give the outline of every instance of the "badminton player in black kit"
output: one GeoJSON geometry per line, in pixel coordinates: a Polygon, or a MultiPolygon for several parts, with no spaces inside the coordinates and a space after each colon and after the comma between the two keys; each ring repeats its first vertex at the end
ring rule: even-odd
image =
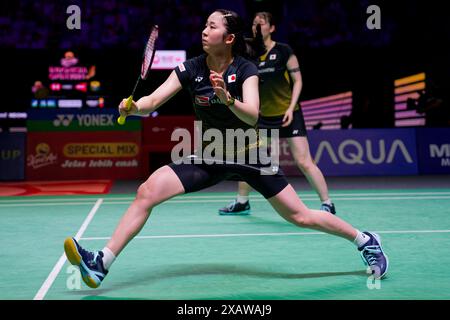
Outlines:
{"type": "MultiPolygon", "coordinates": [[[[256,58],[260,79],[260,116],[257,127],[269,129],[275,128],[279,129],[279,138],[287,138],[291,152],[297,165],[305,176],[312,187],[318,195],[321,201],[320,209],[336,214],[335,206],[329,197],[327,184],[321,171],[312,159],[307,138],[306,128],[302,112],[298,102],[302,87],[302,81],[299,63],[295,54],[289,45],[272,40],[271,34],[275,31],[272,14],[268,12],[259,12],[254,15],[253,26],[253,32],[256,37],[256,27],[260,26],[262,37],[265,47],[265,53],[256,58]]],[[[250,204],[248,196],[252,188],[245,182],[239,182],[237,198],[225,207],[219,209],[219,215],[250,215],[250,204]]]]}
{"type": "MultiPolygon", "coordinates": [[[[220,162],[208,163],[201,160],[198,164],[190,157],[191,162],[185,161],[178,164],[172,163],[158,169],[139,187],[135,198],[121,219],[106,246],[101,251],[92,251],[82,248],[73,237],[66,238],[64,245],[66,256],[71,263],[79,267],[84,281],[89,287],[96,288],[101,284],[116,258],[130,241],[139,233],[149,217],[154,207],[175,196],[203,189],[226,179],[237,176],[263,195],[280,215],[289,222],[301,227],[318,230],[344,238],[355,244],[364,260],[371,268],[375,277],[380,278],[387,272],[388,261],[381,247],[379,236],[370,232],[360,232],[345,221],[328,212],[308,209],[300,199],[281,171],[270,174],[261,174],[260,164],[220,162]]],[[[208,18],[202,34],[202,43],[205,54],[188,60],[176,67],[165,82],[151,94],[133,102],[130,110],[124,109],[125,98],[119,106],[120,115],[147,115],[162,105],[183,88],[189,91],[197,118],[202,121],[204,130],[213,128],[223,133],[227,129],[253,129],[257,123],[259,105],[258,70],[253,63],[241,57],[240,53],[245,47],[242,21],[236,13],[226,10],[216,10],[208,18]]],[[[248,144],[246,150],[253,148],[248,144]]]]}

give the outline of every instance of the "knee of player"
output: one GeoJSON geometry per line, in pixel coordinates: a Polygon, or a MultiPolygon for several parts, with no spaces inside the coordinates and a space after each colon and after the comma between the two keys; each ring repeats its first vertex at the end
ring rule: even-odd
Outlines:
{"type": "Polygon", "coordinates": [[[313,224],[313,220],[311,216],[311,212],[309,209],[295,214],[291,217],[291,218],[296,225],[307,228],[311,226],[313,224]]]}
{"type": "Polygon", "coordinates": [[[151,205],[157,201],[157,197],[155,188],[151,182],[147,181],[147,182],[142,183],[137,190],[136,199],[138,201],[148,203],[146,204],[151,205]]]}
{"type": "Polygon", "coordinates": [[[307,172],[311,170],[315,165],[311,159],[312,158],[306,157],[300,157],[302,158],[298,158],[295,160],[297,165],[303,172],[307,172]]]}

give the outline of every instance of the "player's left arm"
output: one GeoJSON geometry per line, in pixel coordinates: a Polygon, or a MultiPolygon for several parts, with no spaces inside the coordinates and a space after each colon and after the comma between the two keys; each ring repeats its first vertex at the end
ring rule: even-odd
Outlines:
{"type": "Polygon", "coordinates": [[[302,79],[298,61],[297,57],[293,53],[289,58],[287,62],[286,67],[293,84],[292,90],[291,99],[289,106],[284,115],[282,127],[286,127],[290,125],[293,120],[293,112],[298,101],[301,92],[302,86],[302,79]]]}
{"type": "Polygon", "coordinates": [[[232,98],[226,87],[226,85],[221,75],[211,70],[210,79],[215,93],[224,104],[227,104],[231,99],[235,101],[228,108],[241,120],[246,123],[253,126],[257,122],[259,110],[259,89],[258,85],[259,80],[258,76],[254,75],[249,77],[243,82],[242,89],[243,94],[242,101],[232,98]]]}
{"type": "Polygon", "coordinates": [[[256,76],[251,76],[244,81],[242,91],[243,93],[242,102],[236,99],[234,105],[230,109],[242,120],[247,123],[251,125],[255,125],[257,121],[259,113],[259,103],[260,105],[259,96],[259,78],[256,76]]]}
{"type": "Polygon", "coordinates": [[[298,60],[295,54],[292,54],[289,58],[286,65],[289,75],[293,82],[292,95],[289,107],[289,109],[293,111],[299,99],[303,84],[302,79],[301,73],[298,60]]]}

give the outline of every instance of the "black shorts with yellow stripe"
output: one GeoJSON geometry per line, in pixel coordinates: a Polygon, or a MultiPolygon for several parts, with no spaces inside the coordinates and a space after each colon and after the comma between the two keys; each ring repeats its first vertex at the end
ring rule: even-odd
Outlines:
{"type": "Polygon", "coordinates": [[[265,117],[260,115],[258,122],[258,129],[279,129],[279,138],[288,138],[297,136],[301,136],[306,137],[307,135],[305,123],[303,115],[301,109],[298,109],[293,112],[293,119],[290,125],[286,127],[282,127],[284,115],[278,116],[265,117]]]}
{"type": "Polygon", "coordinates": [[[256,164],[244,164],[232,162],[219,162],[210,163],[193,157],[188,160],[184,159],[182,163],[178,164],[172,163],[168,165],[173,170],[180,180],[186,193],[196,192],[215,185],[224,180],[241,181],[245,181],[253,188],[260,193],[267,199],[276,195],[284,189],[288,184],[287,180],[282,170],[277,166],[264,165],[260,163],[256,164]]]}

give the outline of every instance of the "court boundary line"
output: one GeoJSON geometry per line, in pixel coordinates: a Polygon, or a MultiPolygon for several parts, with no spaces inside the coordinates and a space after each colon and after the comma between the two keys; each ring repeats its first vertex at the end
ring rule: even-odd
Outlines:
{"type": "MultiPolygon", "coordinates": [[[[430,195],[421,197],[417,196],[410,196],[402,197],[398,196],[394,197],[351,197],[347,198],[333,197],[333,201],[364,201],[387,200],[443,200],[450,199],[450,195],[446,196],[434,196],[430,195]]],[[[42,206],[56,206],[79,205],[91,205],[93,202],[83,202],[57,202],[13,203],[0,203],[0,208],[5,207],[19,207],[42,206]]],[[[177,199],[171,199],[164,202],[168,204],[185,203],[221,203],[226,199],[189,199],[179,198],[177,199]]],[[[130,204],[133,198],[130,198],[129,201],[116,201],[112,199],[106,199],[103,205],[130,204]]],[[[303,201],[312,201],[317,200],[317,197],[299,197],[303,201]]],[[[264,197],[249,199],[253,202],[263,202],[267,201],[264,197]]]]}
{"type": "MultiPolygon", "coordinates": [[[[63,253],[44,282],[36,294],[33,300],[43,300],[48,291],[52,285],[54,281],[59,274],[61,270],[67,259],[65,253],[63,253]]],[[[76,235],[75,236],[76,241],[80,240],[83,234],[92,220],[95,214],[103,202],[103,198],[99,198],[91,209],[88,215],[83,222],[76,235]]]]}
{"type": "MultiPolygon", "coordinates": [[[[450,191],[439,191],[435,192],[429,191],[424,192],[393,192],[371,193],[340,193],[332,194],[332,199],[347,196],[359,197],[384,196],[450,196],[450,191]]],[[[69,197],[62,198],[56,194],[54,199],[29,199],[25,197],[21,197],[17,199],[0,199],[0,204],[5,204],[17,202],[25,203],[44,202],[56,202],[69,201],[73,202],[80,201],[93,201],[98,198],[92,197],[78,197],[76,196],[68,198],[69,197]]],[[[220,198],[229,198],[229,195],[203,195],[183,194],[176,197],[180,199],[190,199],[192,200],[197,199],[220,198]]],[[[134,199],[134,195],[126,196],[121,195],[115,196],[103,197],[106,201],[110,200],[114,201],[119,200],[130,200],[134,199]]],[[[310,197],[318,198],[314,192],[302,193],[296,192],[302,198],[310,197]]],[[[260,195],[249,195],[249,199],[265,199],[260,195]]]]}
{"type": "MultiPolygon", "coordinates": [[[[225,234],[196,234],[188,235],[190,234],[180,235],[166,235],[144,236],[137,236],[132,239],[158,239],[189,238],[210,238],[233,237],[241,237],[264,236],[293,236],[316,235],[328,235],[327,233],[321,232],[287,232],[285,233],[259,233],[225,234]]],[[[372,231],[380,234],[405,234],[428,233],[450,233],[450,230],[442,229],[444,230],[392,230],[372,231]]],[[[108,240],[111,238],[109,237],[86,237],[79,240],[85,241],[108,240]]]]}

